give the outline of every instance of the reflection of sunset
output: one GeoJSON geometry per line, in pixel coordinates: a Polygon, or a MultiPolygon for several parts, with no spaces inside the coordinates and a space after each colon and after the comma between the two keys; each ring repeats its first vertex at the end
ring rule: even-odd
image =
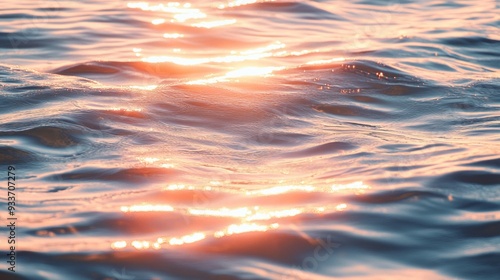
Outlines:
{"type": "MultiPolygon", "coordinates": [[[[328,279],[438,279],[442,278],[471,279],[497,274],[498,227],[500,189],[498,129],[500,123],[498,1],[356,1],[225,0],[29,1],[2,1],[0,44],[3,59],[0,63],[0,160],[3,164],[4,215],[10,224],[7,234],[16,235],[17,274],[20,279],[328,279]],[[128,269],[120,276],[113,270],[128,269]]],[[[11,278],[2,270],[0,279],[11,278]]]]}
{"type": "Polygon", "coordinates": [[[170,212],[174,210],[173,206],[167,205],[157,205],[145,204],[143,205],[122,206],[120,209],[123,212],[170,212]]]}
{"type": "Polygon", "coordinates": [[[284,69],[281,67],[246,67],[240,69],[229,72],[225,75],[225,77],[230,78],[234,78],[252,76],[260,76],[269,74],[273,72],[274,71],[284,69]]]}
{"type": "MultiPolygon", "coordinates": [[[[194,233],[178,237],[173,237],[169,238],[165,237],[158,237],[155,241],[137,240],[130,241],[130,246],[138,250],[156,249],[160,249],[167,243],[171,246],[176,246],[193,243],[206,239],[207,237],[206,233],[202,232],[194,232],[194,233]]],[[[249,224],[244,223],[242,224],[232,224],[222,230],[214,232],[210,237],[217,238],[238,234],[253,232],[263,232],[278,228],[280,224],[274,223],[269,225],[249,224]]],[[[120,240],[111,243],[111,248],[116,250],[125,249],[128,245],[127,241],[120,240]]]]}
{"type": "Polygon", "coordinates": [[[170,2],[165,5],[161,3],[159,4],[151,4],[147,2],[131,2],[126,5],[130,8],[134,8],[139,9],[146,11],[158,11],[173,14],[173,18],[179,22],[183,22],[187,20],[192,19],[203,18],[207,15],[203,13],[198,9],[192,8],[190,3],[181,4],[178,2],[170,2]]]}
{"type": "Polygon", "coordinates": [[[361,192],[371,188],[367,185],[361,181],[357,181],[352,183],[346,184],[334,184],[329,188],[321,187],[317,187],[309,185],[293,185],[277,186],[265,189],[254,190],[250,191],[246,191],[246,195],[266,195],[264,196],[272,195],[276,195],[291,192],[331,192],[350,191],[361,192]]]}
{"type": "Polygon", "coordinates": [[[118,107],[115,107],[108,109],[112,111],[127,112],[141,112],[144,110],[141,108],[124,108],[118,107]]]}
{"type": "Polygon", "coordinates": [[[225,4],[221,4],[217,7],[220,9],[236,7],[246,5],[253,4],[259,2],[273,2],[276,0],[264,0],[260,1],[254,0],[233,0],[235,1],[230,1],[225,4]]]}
{"type": "Polygon", "coordinates": [[[235,19],[231,19],[229,20],[224,20],[210,21],[195,23],[194,22],[191,26],[195,27],[206,28],[211,28],[218,27],[226,25],[230,25],[236,23],[236,21],[235,19]]]}
{"type": "Polygon", "coordinates": [[[246,192],[247,195],[273,195],[290,192],[293,191],[303,191],[310,192],[315,190],[316,189],[312,186],[308,185],[304,186],[298,185],[296,186],[290,185],[286,186],[278,186],[266,189],[255,190],[246,192]]]}
{"type": "Polygon", "coordinates": [[[267,57],[273,56],[273,53],[271,51],[282,48],[286,45],[279,42],[275,42],[267,46],[254,49],[248,50],[233,54],[225,56],[220,57],[198,58],[186,58],[174,56],[152,56],[143,58],[143,61],[148,62],[154,63],[165,62],[171,62],[176,64],[185,65],[192,65],[203,64],[212,62],[219,63],[223,63],[240,62],[248,60],[256,60],[267,57]]]}
{"type": "Polygon", "coordinates": [[[113,242],[111,246],[114,249],[122,249],[126,247],[127,246],[127,242],[125,241],[115,241],[117,242],[113,242]]]}
{"type": "Polygon", "coordinates": [[[164,38],[168,38],[173,39],[185,37],[184,36],[183,34],[175,33],[166,33],[164,34],[163,35],[164,38]]]}
{"type": "Polygon", "coordinates": [[[152,24],[157,25],[162,24],[166,22],[165,19],[155,19],[151,21],[152,24]]]}
{"type": "Polygon", "coordinates": [[[244,77],[265,76],[270,74],[274,71],[285,69],[282,67],[246,67],[226,73],[226,75],[222,76],[205,79],[197,80],[188,82],[187,84],[209,84],[221,82],[226,81],[237,78],[244,77]]]}
{"type": "Polygon", "coordinates": [[[336,206],[336,208],[337,211],[342,211],[346,209],[347,208],[347,204],[343,203],[336,206]]]}
{"type": "Polygon", "coordinates": [[[149,249],[150,247],[150,242],[146,241],[134,241],[131,243],[131,247],[132,246],[137,249],[149,249]]]}
{"type": "Polygon", "coordinates": [[[370,187],[364,184],[360,181],[352,183],[348,184],[336,184],[331,186],[332,191],[336,192],[349,191],[354,191],[357,193],[362,193],[366,190],[370,188],[370,187]]]}
{"type": "Polygon", "coordinates": [[[232,224],[227,227],[227,229],[220,231],[218,231],[214,233],[214,237],[218,238],[235,234],[238,234],[250,232],[263,232],[267,231],[271,229],[276,229],[280,226],[278,225],[280,224],[274,223],[270,225],[260,225],[252,223],[253,224],[232,224]]]}
{"type": "Polygon", "coordinates": [[[341,62],[346,60],[342,57],[338,57],[340,58],[335,58],[324,60],[318,60],[310,61],[305,64],[309,65],[326,64],[337,62],[341,62]]]}
{"type": "Polygon", "coordinates": [[[252,212],[246,207],[241,207],[243,208],[231,209],[225,208],[217,209],[211,210],[213,209],[189,209],[188,211],[191,215],[206,216],[228,217],[237,217],[242,218],[247,216],[251,214],[252,212]]]}
{"type": "MultiPolygon", "coordinates": [[[[325,193],[348,192],[356,194],[362,193],[367,190],[371,189],[371,187],[361,181],[356,181],[356,182],[345,184],[334,184],[330,186],[297,185],[289,185],[277,186],[253,190],[248,190],[243,193],[247,196],[269,196],[297,192],[316,192],[325,193]]],[[[187,190],[210,191],[231,192],[240,193],[240,192],[225,188],[221,188],[222,182],[216,181],[212,181],[207,185],[197,186],[181,184],[171,184],[165,187],[164,190],[172,191],[177,190],[187,190]]],[[[157,161],[160,159],[154,158],[146,158],[142,161],[152,163],[157,161]]]]}
{"type": "Polygon", "coordinates": [[[188,189],[190,190],[195,189],[194,186],[187,186],[183,184],[172,184],[168,186],[164,189],[169,190],[179,190],[188,189]]]}
{"type": "Polygon", "coordinates": [[[159,161],[159,159],[155,157],[146,157],[141,159],[139,159],[143,162],[147,163],[152,164],[158,161],[159,161]]]}
{"type": "Polygon", "coordinates": [[[258,212],[254,214],[247,217],[246,218],[247,221],[262,220],[268,220],[274,218],[278,218],[291,217],[295,216],[304,212],[302,209],[294,208],[296,209],[275,210],[267,212],[258,212]]]}
{"type": "Polygon", "coordinates": [[[131,88],[143,90],[150,91],[154,90],[159,86],[155,85],[134,85],[129,87],[131,88]]]}
{"type": "Polygon", "coordinates": [[[246,221],[266,220],[283,218],[296,216],[300,214],[309,213],[317,213],[324,212],[329,209],[337,211],[341,211],[347,208],[347,206],[344,202],[334,207],[300,207],[283,209],[279,210],[273,209],[266,209],[260,206],[248,207],[244,207],[232,209],[228,208],[214,209],[192,209],[190,208],[187,210],[190,215],[199,216],[225,217],[240,218],[246,221]]]}
{"type": "MultiPolygon", "coordinates": [[[[112,249],[125,249],[130,243],[130,247],[139,250],[160,249],[167,245],[175,246],[193,243],[209,238],[221,238],[227,236],[252,232],[263,232],[278,229],[280,224],[284,223],[287,219],[291,219],[302,214],[319,215],[326,213],[340,212],[347,209],[347,203],[341,203],[322,207],[309,206],[297,207],[253,205],[233,208],[225,207],[220,208],[175,206],[160,204],[138,204],[130,206],[121,206],[121,212],[175,212],[187,217],[208,217],[228,219],[238,219],[240,223],[232,223],[221,229],[208,229],[179,236],[162,236],[153,241],[141,240],[135,240],[129,241],[121,240],[110,243],[112,249]],[[268,224],[252,223],[256,221],[269,221],[268,224]]],[[[349,184],[334,184],[330,188],[322,187],[316,187],[309,185],[296,185],[280,186],[264,189],[245,192],[245,197],[279,196],[287,193],[300,192],[317,192],[332,193],[342,191],[357,193],[361,190],[369,189],[369,187],[361,182],[356,182],[349,184]]],[[[183,184],[170,184],[162,190],[169,192],[185,190],[194,192],[199,191],[205,192],[212,191],[225,191],[220,187],[221,183],[213,180],[209,185],[197,187],[183,184]]],[[[142,160],[151,164],[159,162],[160,158],[147,157],[142,160]]]]}
{"type": "Polygon", "coordinates": [[[182,245],[184,244],[196,242],[202,240],[206,237],[204,233],[197,232],[190,235],[186,235],[179,238],[174,238],[170,239],[169,244],[172,245],[182,245]]]}

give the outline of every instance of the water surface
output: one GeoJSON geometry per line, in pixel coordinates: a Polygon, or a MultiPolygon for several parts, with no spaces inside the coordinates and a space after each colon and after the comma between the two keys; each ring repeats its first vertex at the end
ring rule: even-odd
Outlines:
{"type": "MultiPolygon", "coordinates": [[[[0,279],[59,280],[118,279],[495,279],[500,272],[500,112],[500,14],[498,1],[272,1],[192,2],[49,1],[0,1],[0,166],[15,165],[17,180],[17,273],[9,272],[4,260],[0,279]]],[[[7,197],[1,196],[2,209],[7,208],[7,197]]],[[[4,172],[2,190],[8,189],[4,172]]],[[[0,216],[6,221],[8,213],[3,209],[0,216]]]]}

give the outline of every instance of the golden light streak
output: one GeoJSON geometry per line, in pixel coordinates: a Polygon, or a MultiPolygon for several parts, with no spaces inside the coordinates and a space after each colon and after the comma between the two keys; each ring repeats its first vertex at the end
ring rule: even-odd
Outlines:
{"type": "Polygon", "coordinates": [[[154,90],[159,86],[157,85],[135,85],[131,86],[128,87],[136,89],[151,91],[154,90]]]}
{"type": "Polygon", "coordinates": [[[329,63],[340,62],[345,61],[345,58],[341,57],[337,57],[339,58],[335,58],[324,60],[320,60],[310,61],[305,64],[309,65],[327,64],[329,63]]]}
{"type": "Polygon", "coordinates": [[[167,13],[174,14],[173,18],[178,21],[181,22],[191,19],[205,18],[206,14],[202,12],[198,9],[192,8],[190,3],[187,3],[181,6],[179,2],[170,2],[166,4],[166,5],[162,3],[158,4],[150,4],[146,2],[129,2],[127,5],[128,8],[140,9],[144,11],[148,11],[163,12],[167,13]]]}
{"type": "Polygon", "coordinates": [[[172,245],[182,245],[188,243],[193,243],[202,240],[206,238],[206,235],[203,233],[199,232],[188,235],[187,235],[180,238],[174,238],[170,239],[169,244],[172,245]]]}
{"type": "Polygon", "coordinates": [[[167,205],[159,205],[145,204],[143,205],[122,206],[120,209],[123,212],[170,212],[174,210],[173,206],[167,205]]]}
{"type": "Polygon", "coordinates": [[[114,249],[122,249],[126,247],[127,246],[127,242],[125,241],[116,241],[111,244],[111,247],[114,249]]]}
{"type": "Polygon", "coordinates": [[[154,25],[157,25],[165,23],[167,21],[164,19],[155,19],[150,22],[154,25]]]}
{"type": "Polygon", "coordinates": [[[162,37],[166,38],[175,39],[184,37],[184,35],[183,34],[175,33],[166,33],[162,35],[164,36],[162,37]]]}
{"type": "Polygon", "coordinates": [[[151,164],[156,162],[160,160],[159,159],[154,157],[146,157],[142,159],[139,160],[142,162],[148,163],[151,164]]]}
{"type": "Polygon", "coordinates": [[[146,241],[136,241],[138,240],[131,242],[131,246],[139,250],[144,249],[148,249],[150,246],[150,242],[146,241]]]}
{"type": "Polygon", "coordinates": [[[304,212],[302,211],[304,210],[296,209],[288,209],[284,210],[272,211],[266,213],[264,212],[259,212],[253,215],[246,217],[246,219],[244,219],[248,221],[261,220],[268,220],[272,218],[279,218],[290,217],[298,215],[304,212]]]}
{"type": "Polygon", "coordinates": [[[207,79],[196,80],[185,83],[192,85],[199,84],[209,84],[228,81],[231,79],[243,77],[261,76],[265,76],[270,74],[275,71],[284,69],[284,67],[246,67],[226,73],[226,75],[207,79]]]}
{"type": "Polygon", "coordinates": [[[246,194],[249,195],[257,195],[255,194],[262,195],[273,195],[285,193],[293,191],[300,191],[311,192],[315,190],[316,189],[312,186],[308,185],[304,186],[298,185],[290,185],[286,186],[278,186],[266,189],[257,190],[251,191],[247,191],[246,194]]]}
{"type": "Polygon", "coordinates": [[[299,56],[311,53],[316,53],[320,51],[318,50],[304,50],[300,51],[293,51],[289,53],[294,56],[299,56]]]}
{"type": "MultiPolygon", "coordinates": [[[[277,222],[270,225],[259,225],[254,223],[250,224],[245,223],[243,224],[233,224],[229,225],[226,229],[219,231],[214,232],[212,236],[216,238],[220,238],[226,236],[250,232],[264,232],[272,229],[276,229],[280,226],[277,222]]],[[[202,232],[196,232],[191,234],[180,237],[174,237],[169,239],[168,244],[172,246],[178,246],[197,242],[207,238],[206,234],[202,232]]],[[[148,241],[135,240],[130,243],[131,247],[132,247],[138,250],[144,250],[152,248],[157,250],[162,248],[162,244],[166,243],[166,238],[160,237],[154,242],[148,241]]],[[[127,241],[116,241],[111,244],[111,248],[116,250],[123,249],[127,247],[127,241]]]]}
{"type": "Polygon", "coordinates": [[[255,0],[235,0],[233,1],[228,2],[225,4],[221,4],[217,7],[220,9],[230,8],[235,7],[252,4],[259,2],[261,3],[266,2],[273,2],[276,0],[263,0],[259,1],[255,0]]]}
{"type": "Polygon", "coordinates": [[[320,213],[324,212],[326,210],[325,207],[317,207],[316,209],[315,207],[315,212],[320,213]]]}
{"type": "Polygon", "coordinates": [[[333,207],[313,207],[296,208],[277,210],[267,210],[257,206],[252,208],[244,207],[232,209],[227,208],[213,209],[188,209],[187,211],[190,215],[199,216],[228,217],[235,218],[240,218],[244,221],[269,220],[275,218],[283,218],[296,216],[305,213],[322,213],[329,209],[331,210],[342,211],[347,208],[347,204],[343,203],[333,207]]]}
{"type": "Polygon", "coordinates": [[[132,49],[135,54],[137,57],[142,56],[141,51],[142,53],[142,49],[140,48],[134,48],[132,49]]]}
{"type": "Polygon", "coordinates": [[[252,76],[260,76],[267,75],[273,72],[273,71],[280,70],[284,69],[284,67],[247,67],[229,72],[225,75],[225,77],[230,78],[234,78],[252,76]]]}
{"type": "Polygon", "coordinates": [[[224,230],[215,232],[214,237],[218,238],[235,234],[239,234],[249,232],[263,232],[267,231],[271,229],[275,229],[279,227],[279,224],[277,223],[272,224],[268,226],[269,225],[259,225],[254,223],[250,224],[232,224],[229,226],[224,230]]]}
{"type": "Polygon", "coordinates": [[[347,208],[347,204],[343,203],[336,206],[336,208],[337,211],[342,211],[346,209],[347,208]]]}
{"type": "Polygon", "coordinates": [[[364,191],[371,188],[370,186],[366,185],[361,181],[357,181],[349,184],[335,184],[331,186],[331,190],[334,192],[349,191],[353,191],[353,190],[357,193],[364,193],[364,191]]]}
{"type": "MultiPolygon", "coordinates": [[[[158,250],[162,248],[162,245],[178,246],[197,242],[209,237],[220,238],[237,234],[252,232],[264,232],[281,227],[278,223],[266,224],[258,224],[253,222],[298,216],[305,213],[309,213],[320,214],[326,211],[344,211],[349,207],[345,202],[340,204],[320,207],[309,207],[282,209],[267,209],[261,206],[250,206],[235,208],[201,209],[185,208],[174,209],[172,206],[163,204],[144,204],[128,206],[123,206],[119,209],[124,212],[151,212],[176,211],[194,216],[208,216],[239,219],[241,223],[230,224],[221,230],[206,232],[196,232],[178,237],[160,237],[152,241],[146,241],[136,240],[130,241],[120,240],[111,243],[111,248],[117,250],[123,249],[129,246],[138,250],[158,250]]],[[[349,184],[334,184],[329,187],[316,187],[309,185],[293,185],[277,186],[270,188],[258,190],[248,191],[246,195],[273,195],[286,193],[296,191],[333,193],[343,191],[356,191],[365,190],[370,188],[361,181],[357,181],[349,184]]],[[[214,189],[218,189],[221,184],[219,181],[210,181],[207,185],[196,188],[194,186],[181,184],[171,184],[164,189],[168,190],[185,190],[202,189],[210,191],[214,189]]],[[[156,157],[139,158],[142,162],[154,164],[162,160],[156,157]]]]}
{"type": "MultiPolygon", "coordinates": [[[[160,159],[155,157],[143,157],[145,158],[138,157],[138,159],[141,163],[148,164],[148,165],[151,164],[151,165],[156,164],[156,165],[159,163],[160,159]]],[[[171,168],[175,167],[175,165],[171,163],[162,163],[158,165],[162,168],[171,168]]],[[[167,162],[170,159],[166,159],[167,162]]],[[[161,161],[165,161],[165,158],[164,160],[161,161]]]]}
{"type": "Polygon", "coordinates": [[[109,110],[113,111],[117,111],[134,112],[142,112],[142,108],[128,108],[112,107],[114,108],[110,108],[109,110]]]}
{"type": "Polygon", "coordinates": [[[193,215],[204,216],[230,217],[241,218],[243,218],[247,216],[252,214],[252,211],[250,210],[246,207],[242,207],[242,208],[233,209],[223,208],[214,210],[208,209],[189,209],[188,212],[193,215]]]}
{"type": "Polygon", "coordinates": [[[174,16],[175,19],[180,22],[183,22],[190,19],[194,19],[205,18],[206,16],[206,14],[200,13],[193,13],[189,14],[178,14],[174,16]]]}
{"type": "Polygon", "coordinates": [[[256,60],[267,57],[275,55],[270,51],[286,47],[284,43],[276,42],[267,46],[249,50],[241,52],[226,56],[219,57],[205,58],[187,58],[172,56],[153,56],[141,59],[142,61],[151,63],[170,62],[181,65],[191,65],[204,64],[213,62],[218,63],[223,63],[240,62],[248,60],[256,60]]]}
{"type": "Polygon", "coordinates": [[[231,19],[227,20],[222,20],[205,22],[195,23],[190,26],[209,29],[211,28],[218,27],[226,25],[230,25],[236,23],[236,19],[231,19]]]}
{"type": "Polygon", "coordinates": [[[171,184],[164,189],[167,190],[185,190],[183,189],[194,190],[195,188],[196,187],[189,185],[187,186],[182,184],[171,184]]]}
{"type": "Polygon", "coordinates": [[[285,47],[286,45],[278,41],[275,42],[267,46],[249,50],[241,52],[239,53],[243,55],[248,55],[253,54],[262,53],[274,50],[280,49],[285,47]]]}

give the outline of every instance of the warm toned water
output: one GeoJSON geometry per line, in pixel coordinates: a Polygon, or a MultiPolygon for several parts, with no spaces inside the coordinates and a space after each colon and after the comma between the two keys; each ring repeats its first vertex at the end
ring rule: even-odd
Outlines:
{"type": "MultiPolygon", "coordinates": [[[[227,2],[195,1],[187,3],[107,1],[10,1],[0,1],[0,158],[2,189],[0,218],[7,223],[7,165],[15,165],[17,180],[17,273],[9,272],[3,256],[0,279],[60,280],[109,279],[495,279],[500,275],[500,16],[499,1],[245,1],[227,2]]],[[[2,256],[7,248],[7,230],[2,226],[2,256]]]]}

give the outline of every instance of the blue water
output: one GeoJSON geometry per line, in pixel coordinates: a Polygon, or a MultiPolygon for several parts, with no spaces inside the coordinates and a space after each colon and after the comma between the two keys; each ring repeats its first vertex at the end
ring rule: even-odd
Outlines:
{"type": "Polygon", "coordinates": [[[189,3],[105,1],[0,1],[0,172],[2,192],[0,218],[7,224],[7,166],[16,167],[16,272],[11,272],[7,261],[9,230],[2,226],[2,265],[0,279],[70,280],[252,279],[497,279],[500,274],[500,8],[499,1],[245,1],[223,2],[193,1],[189,3]]]}

